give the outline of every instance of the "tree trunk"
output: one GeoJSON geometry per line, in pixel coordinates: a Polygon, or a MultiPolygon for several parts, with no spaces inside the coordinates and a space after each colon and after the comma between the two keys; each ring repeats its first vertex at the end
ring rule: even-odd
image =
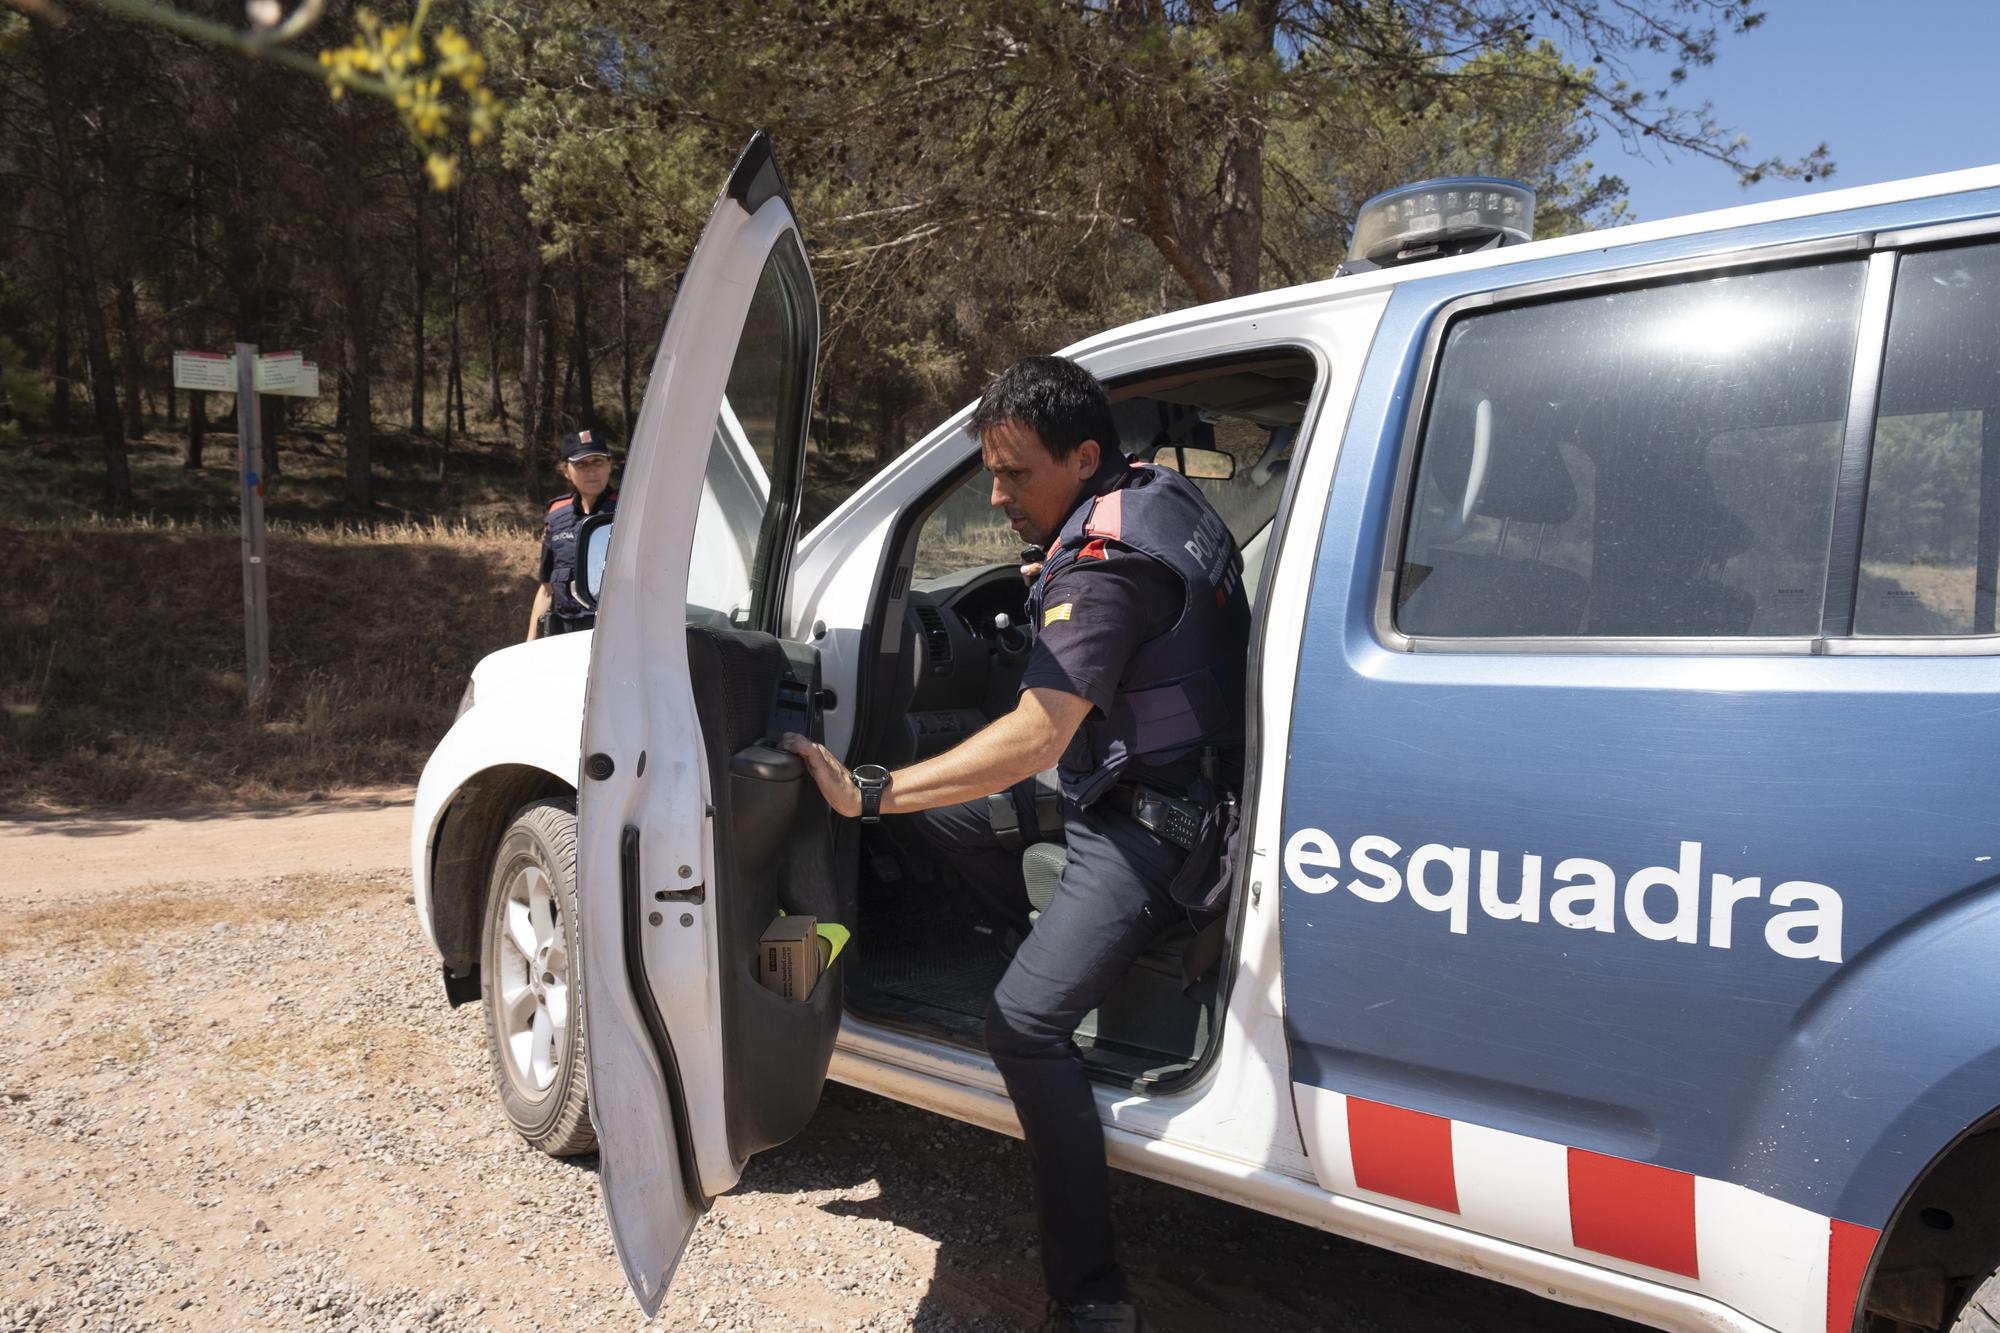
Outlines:
{"type": "Polygon", "coordinates": [[[452,246],[449,386],[446,407],[448,439],[451,427],[451,414],[455,406],[457,414],[457,432],[466,433],[462,351],[463,190],[453,194],[452,229],[452,246]]]}
{"type": "Polygon", "coordinates": [[[287,418],[287,399],[273,395],[258,395],[261,415],[262,472],[267,484],[281,474],[279,447],[280,440],[287,418]]]}
{"type": "MultiPolygon", "coordinates": [[[[559,414],[554,419],[559,423],[576,423],[578,419],[576,393],[577,364],[573,354],[567,361],[563,375],[559,414]]],[[[552,371],[555,364],[555,358],[551,357],[548,363],[552,371]]],[[[573,348],[573,336],[570,340],[573,348]]]]}
{"type": "MultiPolygon", "coordinates": [[[[1245,296],[1261,290],[1264,217],[1264,178],[1268,106],[1262,97],[1244,96],[1227,114],[1221,165],[1217,180],[1218,204],[1212,218],[1210,251],[1225,272],[1229,296],[1245,296]]],[[[1252,7],[1257,47],[1245,53],[1249,63],[1270,59],[1276,40],[1277,0],[1260,0],[1252,7]]]]}
{"type": "Polygon", "coordinates": [[[206,441],[207,419],[207,405],[205,392],[191,390],[188,399],[188,432],[187,447],[183,465],[185,469],[198,470],[203,466],[203,453],[206,441]]]}
{"type": "Polygon", "coordinates": [[[65,243],[81,302],[91,376],[95,420],[102,441],[105,471],[104,500],[114,510],[130,507],[132,492],[126,444],[116,396],[115,374],[102,307],[98,299],[96,260],[79,190],[79,174],[71,142],[69,121],[57,101],[66,84],[55,42],[45,26],[32,25],[43,77],[43,95],[58,179],[56,183],[65,227],[65,243]]]}
{"type": "Polygon", "coordinates": [[[619,328],[621,384],[621,404],[623,415],[623,427],[629,449],[635,418],[632,397],[633,372],[630,333],[630,281],[629,258],[620,263],[619,304],[619,328]]]}
{"type": "Polygon", "coordinates": [[[540,467],[538,407],[541,397],[541,349],[537,340],[545,322],[541,308],[544,264],[538,231],[529,236],[527,279],[524,300],[521,377],[521,423],[522,431],[521,476],[525,492],[531,500],[539,491],[540,467]]]}
{"type": "Polygon", "coordinates": [[[576,368],[577,392],[577,416],[580,427],[595,430],[600,427],[595,408],[590,348],[587,296],[587,265],[580,251],[574,258],[573,303],[574,336],[572,358],[576,368]]]}
{"type": "MultiPolygon", "coordinates": [[[[198,289],[207,278],[208,266],[201,211],[203,183],[201,158],[197,157],[190,163],[188,183],[189,193],[188,229],[189,251],[193,257],[193,277],[198,289]]],[[[207,424],[206,394],[190,391],[188,397],[188,444],[183,466],[190,469],[202,468],[207,424]]],[[[191,350],[205,350],[206,317],[196,314],[191,317],[183,330],[191,350]]]]}
{"type": "Polygon", "coordinates": [[[412,345],[413,371],[410,402],[410,431],[421,436],[425,429],[426,403],[425,317],[428,295],[428,266],[424,240],[425,201],[428,189],[420,168],[414,190],[413,219],[414,292],[412,318],[412,345]]]}
{"type": "Polygon", "coordinates": [[[537,412],[540,422],[544,455],[553,455],[557,437],[557,422],[555,400],[558,351],[555,323],[558,296],[553,274],[544,267],[537,338],[541,350],[540,397],[537,412]]]}
{"type": "Polygon", "coordinates": [[[488,377],[490,392],[490,411],[504,436],[509,428],[507,409],[501,382],[502,378],[499,335],[500,317],[490,248],[484,240],[475,216],[473,232],[479,247],[488,356],[488,377]]]}
{"type": "Polygon", "coordinates": [[[58,434],[66,434],[73,428],[72,413],[72,368],[70,336],[70,285],[67,274],[68,263],[60,257],[57,264],[57,294],[53,356],[53,395],[51,425],[58,434]]]}
{"type": "Polygon", "coordinates": [[[463,189],[454,192],[450,212],[450,239],[452,263],[450,273],[448,354],[442,434],[435,479],[440,486],[446,482],[451,448],[454,437],[454,406],[462,418],[457,424],[457,431],[463,431],[460,344],[460,272],[462,197],[463,189]]]}
{"type": "MultiPolygon", "coordinates": [[[[170,371],[165,378],[166,425],[170,433],[179,422],[178,407],[179,393],[174,385],[171,373],[171,358],[174,348],[170,346],[165,349],[170,371]]],[[[176,266],[170,257],[162,264],[162,304],[169,313],[177,308],[177,285],[175,281],[176,266]]],[[[178,330],[168,327],[167,335],[170,340],[178,330]]]]}
{"type": "Polygon", "coordinates": [[[348,298],[349,310],[343,324],[343,352],[349,402],[349,421],[346,434],[346,501],[351,509],[366,510],[371,502],[370,452],[372,440],[372,418],[371,389],[368,361],[372,349],[365,313],[358,313],[363,296],[358,281],[350,286],[348,298]]]}
{"type": "Polygon", "coordinates": [[[119,277],[117,295],[117,307],[121,348],[121,374],[123,391],[125,432],[128,438],[137,438],[144,434],[146,427],[143,401],[141,397],[142,364],[138,326],[136,284],[130,274],[119,277]]]}
{"type": "MultiPolygon", "coordinates": [[[[342,243],[340,282],[343,302],[342,343],[348,403],[345,500],[352,510],[366,510],[371,504],[372,409],[370,367],[372,352],[372,331],[362,223],[364,204],[351,186],[340,190],[342,243]]],[[[358,168],[360,156],[352,102],[342,107],[347,165],[358,168]]],[[[348,172],[350,182],[362,178],[359,169],[348,172]]]]}

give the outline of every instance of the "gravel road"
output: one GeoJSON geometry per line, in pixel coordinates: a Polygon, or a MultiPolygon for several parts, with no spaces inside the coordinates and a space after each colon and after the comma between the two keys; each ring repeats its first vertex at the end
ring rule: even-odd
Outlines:
{"type": "MultiPolygon", "coordinates": [[[[610,1251],[592,1158],[562,1164],[525,1149],[500,1121],[476,1008],[448,1009],[408,903],[407,876],[305,874],[106,891],[103,883],[6,894],[10,925],[0,933],[0,1000],[11,1038],[0,1046],[0,1330],[184,1328],[472,1329],[642,1327],[610,1251]]],[[[1007,1330],[1037,1326],[1042,1305],[1022,1147],[1016,1142],[834,1085],[806,1133],[757,1161],[698,1227],[666,1311],[650,1328],[1007,1330]]],[[[1609,1333],[1632,1327],[1143,1180],[1118,1177],[1124,1257],[1162,1333],[1221,1328],[1609,1333]]]]}

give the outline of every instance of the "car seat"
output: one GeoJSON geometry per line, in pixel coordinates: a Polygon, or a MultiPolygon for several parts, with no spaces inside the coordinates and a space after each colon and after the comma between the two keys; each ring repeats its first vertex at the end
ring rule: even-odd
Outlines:
{"type": "MultiPolygon", "coordinates": [[[[1191,982],[1185,975],[1186,961],[1198,935],[1183,912],[1138,956],[1127,973],[1078,1029],[1079,1044],[1112,1045],[1194,1059],[1205,1049],[1208,1033],[1207,1001],[1214,995],[1213,964],[1191,982]]],[[[1067,860],[1067,850],[1061,843],[1039,843],[1024,849],[1022,866],[1035,919],[1052,904],[1067,860]]]]}
{"type": "Polygon", "coordinates": [[[1490,404],[1482,399],[1473,410],[1453,414],[1465,428],[1436,430],[1426,442],[1423,475],[1446,502],[1442,519],[1430,510],[1419,517],[1402,567],[1397,622],[1407,634],[1444,636],[1563,635],[1579,631],[1589,601],[1590,583],[1581,575],[1538,558],[1549,527],[1566,523],[1579,507],[1575,481],[1554,440],[1541,431],[1496,429],[1490,404]],[[1492,549],[1468,549],[1461,544],[1476,518],[1500,521],[1492,549]],[[1533,552],[1525,556],[1504,553],[1515,525],[1538,526],[1533,552]]]}
{"type": "Polygon", "coordinates": [[[1594,635],[1711,636],[1749,633],[1759,607],[1754,592],[1721,581],[1722,566],[1751,548],[1755,540],[1749,526],[1721,503],[1709,472],[1703,467],[1681,478],[1650,478],[1642,498],[1607,528],[1616,533],[1615,542],[1602,540],[1588,615],[1588,632],[1594,635]]]}

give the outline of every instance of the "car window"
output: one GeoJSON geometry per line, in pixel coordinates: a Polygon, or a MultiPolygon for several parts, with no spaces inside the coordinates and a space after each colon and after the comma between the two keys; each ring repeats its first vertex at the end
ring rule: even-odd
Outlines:
{"type": "Polygon", "coordinates": [[[1902,255],[1894,291],[1870,471],[1854,632],[1882,637],[1995,633],[1996,572],[2000,570],[2000,246],[1992,243],[1902,255]]]}
{"type": "Polygon", "coordinates": [[[760,276],[731,368],[705,468],[688,579],[687,610],[691,622],[745,626],[764,621],[766,594],[791,518],[784,500],[792,495],[817,339],[817,321],[804,261],[789,236],[773,250],[760,276]]]}
{"type": "MultiPolygon", "coordinates": [[[[969,568],[1019,560],[1024,540],[1009,526],[1003,511],[990,506],[991,476],[982,468],[975,468],[963,482],[953,488],[931,511],[920,528],[913,564],[913,577],[922,580],[969,568]]],[[[965,437],[967,450],[976,452],[976,445],[969,435],[965,437]]]]}
{"type": "Polygon", "coordinates": [[[1450,637],[1612,637],[1813,635],[1818,634],[1863,278],[1862,263],[1846,262],[1679,281],[1649,288],[1591,293],[1470,314],[1455,321],[1444,336],[1419,447],[1396,591],[1396,625],[1408,635],[1450,637]]]}
{"type": "Polygon", "coordinates": [[[1147,398],[1131,398],[1118,403],[1118,414],[1127,436],[1126,452],[1177,470],[1181,450],[1196,449],[1217,452],[1230,459],[1228,477],[1202,475],[1202,469],[1188,467],[1190,479],[1215,509],[1241,548],[1273,519],[1283,491],[1284,470],[1297,429],[1296,420],[1275,422],[1211,410],[1204,412],[1147,398]],[[1134,430],[1126,423],[1135,419],[1169,422],[1165,430],[1134,430]]]}
{"type": "MultiPolygon", "coordinates": [[[[1311,361],[1288,351],[1266,359],[1160,373],[1165,379],[1116,389],[1111,397],[1122,450],[1130,456],[1171,466],[1189,461],[1188,473],[1243,548],[1270,526],[1281,500],[1294,443],[1313,388],[1315,369],[1311,361]],[[1206,451],[1199,466],[1191,461],[1196,450],[1206,451]]],[[[933,507],[919,531],[913,577],[925,579],[981,565],[1014,561],[1024,545],[990,503],[991,479],[977,469],[933,507]]]]}

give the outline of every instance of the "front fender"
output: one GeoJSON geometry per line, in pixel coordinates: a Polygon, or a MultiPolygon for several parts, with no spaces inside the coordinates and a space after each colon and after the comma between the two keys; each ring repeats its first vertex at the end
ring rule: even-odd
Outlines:
{"type": "Polygon", "coordinates": [[[1734,1153],[1738,1182],[1797,1201],[1842,1220],[1884,1228],[1902,1196],[1931,1160],[1966,1129],[2000,1105],[2000,992],[1987,981],[2000,954],[2000,882],[1989,878],[1896,927],[1839,970],[1804,1009],[1744,1120],[1734,1153]]]}
{"type": "Polygon", "coordinates": [[[428,759],[418,786],[412,814],[411,851],[414,902],[425,937],[437,948],[432,877],[433,855],[443,818],[456,797],[483,772],[506,767],[536,769],[575,790],[579,771],[583,709],[592,634],[584,631],[511,647],[489,655],[475,667],[472,680],[474,704],[458,718],[428,759]]]}

